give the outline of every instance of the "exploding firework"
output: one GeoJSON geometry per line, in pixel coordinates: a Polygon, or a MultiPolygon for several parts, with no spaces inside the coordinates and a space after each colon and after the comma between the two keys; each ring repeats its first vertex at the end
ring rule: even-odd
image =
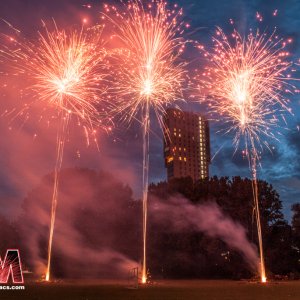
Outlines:
{"type": "Polygon", "coordinates": [[[35,99],[31,104],[25,104],[25,109],[27,109],[36,102],[41,103],[43,107],[53,108],[57,112],[59,121],[57,134],[56,161],[54,175],[54,184],[52,200],[50,228],[46,277],[47,282],[50,278],[51,257],[58,195],[59,175],[62,165],[65,142],[69,123],[72,117],[75,116],[80,124],[84,129],[87,134],[88,130],[95,134],[95,129],[99,124],[99,118],[98,107],[99,101],[106,90],[104,82],[107,74],[107,67],[105,63],[106,52],[101,41],[101,29],[99,28],[89,31],[78,31],[74,30],[69,32],[63,30],[59,30],[55,24],[55,30],[51,32],[44,25],[45,33],[39,33],[39,38],[37,42],[15,42],[16,47],[13,51],[5,50],[1,53],[6,57],[17,72],[17,76],[24,76],[24,80],[29,83],[25,90],[35,99]]]}
{"type": "Polygon", "coordinates": [[[167,3],[161,0],[149,2],[146,6],[140,1],[131,0],[127,4],[121,12],[116,7],[106,5],[103,17],[109,20],[115,31],[114,40],[118,41],[119,46],[112,55],[112,60],[115,67],[114,77],[115,83],[114,89],[115,99],[113,110],[118,114],[122,114],[125,120],[139,119],[143,129],[143,253],[142,280],[144,284],[147,280],[146,253],[148,175],[149,163],[149,133],[150,123],[149,114],[151,107],[154,110],[161,126],[163,126],[162,117],[166,106],[171,104],[178,100],[183,98],[182,94],[185,78],[185,63],[178,60],[185,47],[185,42],[182,36],[184,25],[179,19],[183,12],[175,6],[171,11],[167,7],[167,3]]]}
{"type": "Polygon", "coordinates": [[[43,22],[44,29],[44,33],[39,32],[39,37],[38,42],[18,41],[18,39],[9,37],[15,46],[15,49],[7,48],[1,53],[9,59],[18,76],[23,76],[25,81],[28,82],[26,90],[34,97],[34,102],[24,104],[26,108],[31,106],[35,102],[41,103],[45,106],[56,109],[58,113],[67,113],[75,116],[89,128],[98,123],[98,118],[97,105],[99,102],[99,98],[104,92],[103,83],[107,73],[107,65],[105,62],[106,53],[101,38],[101,33],[102,29],[99,27],[85,31],[83,29],[79,31],[75,30],[68,32],[58,29],[54,22],[55,30],[50,33],[46,26],[43,22]]]}
{"type": "Polygon", "coordinates": [[[289,53],[284,49],[289,41],[280,40],[274,31],[269,37],[266,33],[252,32],[244,38],[235,30],[231,36],[227,36],[221,29],[217,27],[217,35],[213,38],[214,46],[213,53],[204,52],[209,61],[208,66],[202,75],[199,86],[204,88],[208,95],[207,100],[211,111],[219,116],[219,120],[227,124],[226,133],[235,133],[234,139],[235,151],[242,142],[249,161],[249,166],[252,172],[253,182],[253,191],[259,241],[261,282],[266,282],[266,278],[264,260],[260,218],[256,167],[259,156],[264,146],[271,150],[268,140],[277,136],[280,118],[285,111],[291,111],[288,107],[289,101],[286,95],[292,93],[293,87],[287,82],[292,76],[287,72],[291,71],[292,63],[287,60],[289,53]]]}

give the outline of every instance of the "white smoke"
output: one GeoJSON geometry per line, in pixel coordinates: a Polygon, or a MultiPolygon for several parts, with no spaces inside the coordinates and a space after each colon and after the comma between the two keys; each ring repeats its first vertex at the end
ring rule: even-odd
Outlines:
{"type": "Polygon", "coordinates": [[[164,201],[153,198],[151,202],[150,212],[154,221],[154,222],[167,224],[169,229],[176,232],[188,232],[192,230],[202,232],[208,236],[214,238],[218,238],[225,242],[229,247],[240,252],[246,261],[253,270],[258,270],[258,265],[259,261],[257,249],[255,245],[248,241],[245,228],[239,223],[234,221],[223,213],[218,205],[212,202],[206,204],[196,205],[180,196],[176,196],[164,201]]]}

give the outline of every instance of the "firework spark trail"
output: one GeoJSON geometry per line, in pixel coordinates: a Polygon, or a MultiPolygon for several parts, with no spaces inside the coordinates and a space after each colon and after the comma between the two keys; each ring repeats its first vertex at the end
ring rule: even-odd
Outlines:
{"type": "Polygon", "coordinates": [[[147,263],[146,265],[147,257],[146,249],[147,241],[147,227],[148,205],[148,199],[149,165],[149,146],[150,138],[149,134],[150,126],[149,105],[148,104],[144,107],[143,114],[143,120],[144,124],[143,125],[143,196],[142,194],[143,200],[142,204],[143,208],[143,213],[142,217],[143,221],[142,227],[143,235],[143,260],[142,279],[142,283],[147,283],[147,263]]]}
{"type": "MultiPolygon", "coordinates": [[[[276,139],[277,130],[271,131],[279,126],[279,121],[278,113],[281,117],[284,111],[290,111],[288,106],[289,102],[285,94],[293,92],[294,87],[287,82],[292,78],[290,74],[292,63],[287,60],[289,53],[284,49],[290,40],[285,41],[278,38],[274,31],[269,37],[264,33],[250,33],[245,39],[235,30],[231,36],[226,36],[222,29],[218,28],[216,37],[213,38],[214,50],[211,54],[204,49],[205,55],[209,61],[209,65],[201,76],[199,87],[204,88],[209,96],[207,98],[211,112],[217,114],[222,117],[220,121],[224,122],[228,125],[224,132],[228,133],[235,132],[233,140],[236,152],[242,140],[246,150],[253,181],[253,189],[254,207],[256,214],[260,256],[260,267],[261,281],[266,282],[261,226],[259,207],[257,175],[257,163],[260,159],[259,152],[263,150],[263,146],[271,150],[268,139],[276,139]]],[[[199,45],[200,50],[204,48],[199,45]]]]}
{"type": "Polygon", "coordinates": [[[60,129],[57,133],[56,154],[56,161],[54,173],[54,182],[52,199],[51,210],[50,231],[49,235],[48,252],[47,268],[46,277],[46,281],[50,281],[51,259],[52,247],[56,216],[57,205],[58,199],[59,177],[62,165],[63,159],[64,150],[66,135],[66,131],[68,127],[69,119],[70,116],[67,112],[64,117],[60,119],[61,124],[60,125],[60,129]]]}
{"type": "Polygon", "coordinates": [[[113,109],[115,113],[123,115],[124,120],[130,121],[137,118],[137,114],[141,113],[141,122],[143,129],[143,247],[142,280],[144,284],[147,280],[146,248],[147,232],[147,217],[149,154],[150,108],[154,110],[161,127],[163,128],[162,115],[165,111],[165,107],[183,98],[182,93],[186,73],[185,68],[185,63],[178,61],[181,54],[184,50],[186,43],[182,37],[184,24],[178,20],[182,13],[175,4],[174,9],[168,10],[166,2],[159,0],[144,4],[138,0],[129,0],[122,11],[113,6],[105,5],[105,12],[102,17],[110,22],[114,28],[115,32],[114,38],[118,40],[121,46],[112,53],[112,60],[115,67],[115,84],[114,91],[116,100],[113,109]]]}
{"type": "Polygon", "coordinates": [[[26,42],[16,42],[17,49],[11,52],[9,48],[2,50],[2,55],[10,61],[18,76],[26,76],[25,80],[29,82],[26,89],[34,98],[34,102],[29,104],[25,104],[25,109],[29,108],[36,102],[41,103],[46,107],[54,108],[57,113],[59,121],[57,136],[56,153],[56,161],[54,175],[54,181],[52,201],[48,249],[48,257],[46,275],[46,281],[50,280],[51,258],[55,225],[55,221],[58,199],[59,174],[61,169],[68,125],[73,115],[77,118],[79,125],[83,127],[85,135],[87,131],[87,127],[94,135],[96,126],[100,125],[98,108],[99,102],[107,89],[104,83],[108,70],[105,61],[106,53],[101,40],[101,28],[95,28],[91,31],[73,31],[67,32],[63,30],[58,30],[55,23],[55,30],[50,33],[45,25],[45,33],[39,33],[39,38],[37,43],[26,42]]]}
{"type": "Polygon", "coordinates": [[[251,167],[252,173],[252,187],[254,203],[255,207],[254,208],[256,215],[256,222],[258,234],[259,249],[260,257],[260,266],[261,282],[265,283],[267,281],[266,274],[264,258],[264,253],[262,236],[261,221],[259,205],[258,183],[257,180],[257,170],[256,165],[257,161],[254,153],[250,159],[252,159],[250,167],[251,167]]]}

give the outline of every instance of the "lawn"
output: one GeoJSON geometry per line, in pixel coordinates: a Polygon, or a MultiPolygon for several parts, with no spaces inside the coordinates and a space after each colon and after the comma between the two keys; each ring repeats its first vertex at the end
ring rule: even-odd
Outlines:
{"type": "Polygon", "coordinates": [[[137,289],[129,289],[125,282],[91,281],[70,281],[51,283],[31,283],[25,284],[26,288],[25,291],[0,291],[0,300],[12,299],[49,300],[47,299],[60,300],[97,300],[114,300],[118,299],[127,300],[192,300],[196,299],[207,300],[239,300],[243,299],[248,300],[284,300],[288,299],[295,300],[300,300],[300,281],[278,282],[271,282],[264,285],[257,283],[242,281],[221,281],[199,280],[161,281],[149,286],[144,286],[137,289]]]}

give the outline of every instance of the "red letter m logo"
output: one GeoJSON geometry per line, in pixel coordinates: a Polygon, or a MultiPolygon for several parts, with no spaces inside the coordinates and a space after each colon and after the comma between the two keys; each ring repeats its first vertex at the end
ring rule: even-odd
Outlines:
{"type": "Polygon", "coordinates": [[[3,262],[0,256],[0,284],[5,284],[8,282],[10,274],[11,274],[12,278],[14,284],[24,284],[22,269],[20,257],[18,249],[8,249],[6,253],[4,261],[3,262]]]}

